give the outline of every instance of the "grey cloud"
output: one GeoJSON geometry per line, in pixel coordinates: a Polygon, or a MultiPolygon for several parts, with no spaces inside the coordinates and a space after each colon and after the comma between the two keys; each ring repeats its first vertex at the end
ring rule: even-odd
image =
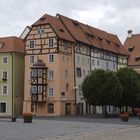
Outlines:
{"type": "Polygon", "coordinates": [[[59,13],[91,25],[105,30],[112,33],[119,35],[119,36],[123,42],[126,36],[126,31],[131,28],[132,29],[137,33],[140,32],[139,26],[140,20],[140,14],[139,16],[140,11],[139,6],[140,8],[140,1],[138,0],[123,0],[119,1],[115,0],[82,0],[78,1],[74,0],[3,0],[5,1],[0,1],[0,7],[1,11],[0,16],[0,36],[11,35],[20,35],[20,34],[25,27],[26,25],[30,25],[32,24],[40,17],[44,14],[47,13],[52,15],[56,15],[56,13],[59,13]]]}

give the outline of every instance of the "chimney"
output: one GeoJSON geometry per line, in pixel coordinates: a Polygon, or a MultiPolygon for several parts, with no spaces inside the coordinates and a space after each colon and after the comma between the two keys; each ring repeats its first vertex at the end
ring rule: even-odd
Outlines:
{"type": "Polygon", "coordinates": [[[131,30],[126,31],[128,32],[128,36],[126,37],[131,38],[133,34],[133,31],[131,30]]]}

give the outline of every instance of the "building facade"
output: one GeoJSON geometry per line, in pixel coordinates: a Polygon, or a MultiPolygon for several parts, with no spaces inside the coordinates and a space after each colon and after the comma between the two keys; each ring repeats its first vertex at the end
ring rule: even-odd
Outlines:
{"type": "Polygon", "coordinates": [[[5,38],[0,38],[0,116],[14,116],[21,115],[23,107],[24,83],[24,44],[23,40],[20,39],[16,37],[3,37],[5,38]]]}
{"type": "Polygon", "coordinates": [[[134,31],[130,30],[128,31],[128,35],[124,43],[124,47],[127,51],[129,53],[128,62],[128,67],[132,68],[138,72],[139,74],[140,72],[140,55],[139,50],[140,52],[140,45],[139,47],[140,41],[140,34],[133,34],[133,32],[134,31]]]}
{"type": "MultiPolygon", "coordinates": [[[[81,87],[85,76],[89,74],[91,70],[98,69],[111,70],[116,71],[118,68],[120,59],[125,58],[125,61],[127,61],[127,54],[117,36],[84,24],[77,21],[64,16],[58,14],[54,17],[45,14],[36,22],[31,26],[30,30],[27,34],[25,38],[26,45],[25,68],[24,105],[24,112],[28,112],[32,111],[37,115],[43,116],[64,115],[68,115],[76,113],[81,114],[91,113],[100,111],[100,109],[96,109],[86,103],[82,95],[81,87]],[[36,68],[37,70],[46,68],[46,85],[43,89],[43,84],[36,81],[40,81],[40,77],[35,78],[32,74],[32,70],[36,68]],[[36,66],[41,62],[43,67],[36,66]],[[46,99],[40,102],[40,98],[46,99]]],[[[120,65],[125,65],[124,60],[120,65]]],[[[44,77],[41,75],[42,79],[44,77]]]]}

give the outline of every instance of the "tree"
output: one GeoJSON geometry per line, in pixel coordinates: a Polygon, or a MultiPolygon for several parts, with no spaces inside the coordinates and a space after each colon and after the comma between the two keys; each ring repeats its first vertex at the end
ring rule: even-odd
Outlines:
{"type": "Polygon", "coordinates": [[[120,81],[123,88],[123,90],[120,102],[117,103],[120,104],[120,108],[122,106],[126,106],[126,110],[127,112],[127,108],[128,106],[132,107],[135,106],[138,102],[138,98],[140,94],[139,95],[140,91],[140,78],[139,74],[135,71],[133,69],[129,68],[126,67],[126,68],[119,69],[117,72],[117,77],[118,75],[119,81],[120,81]]]}
{"type": "Polygon", "coordinates": [[[116,105],[118,101],[119,101],[121,97],[122,87],[119,81],[115,72],[100,70],[102,69],[97,69],[99,70],[94,70],[91,74],[86,77],[82,85],[82,87],[83,95],[86,101],[91,104],[94,105],[104,106],[104,112],[106,112],[106,106],[109,105],[116,105]]]}

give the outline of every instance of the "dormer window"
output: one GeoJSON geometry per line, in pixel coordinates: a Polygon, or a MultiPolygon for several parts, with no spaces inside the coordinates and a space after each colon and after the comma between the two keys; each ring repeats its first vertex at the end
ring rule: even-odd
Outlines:
{"type": "Polygon", "coordinates": [[[140,56],[136,56],[135,59],[135,61],[139,61],[140,60],[140,56]]]}
{"type": "Polygon", "coordinates": [[[65,31],[62,29],[58,29],[58,31],[63,32],[65,31]]]}
{"type": "Polygon", "coordinates": [[[40,21],[44,21],[46,18],[47,17],[42,17],[41,16],[40,21]]]}
{"type": "Polygon", "coordinates": [[[103,38],[99,37],[98,38],[102,43],[103,38]]]}
{"type": "Polygon", "coordinates": [[[132,52],[134,48],[134,46],[130,47],[128,49],[129,52],[132,52]]]}
{"type": "Polygon", "coordinates": [[[111,42],[111,41],[106,39],[107,43],[110,44],[111,42]]]}
{"type": "Polygon", "coordinates": [[[73,23],[76,27],[77,26],[80,24],[76,21],[73,21],[73,23]]]}
{"type": "Polygon", "coordinates": [[[87,35],[89,39],[93,39],[94,37],[94,35],[87,33],[87,35]]]}
{"type": "Polygon", "coordinates": [[[115,44],[119,49],[120,45],[119,44],[115,43],[115,44]]]}

